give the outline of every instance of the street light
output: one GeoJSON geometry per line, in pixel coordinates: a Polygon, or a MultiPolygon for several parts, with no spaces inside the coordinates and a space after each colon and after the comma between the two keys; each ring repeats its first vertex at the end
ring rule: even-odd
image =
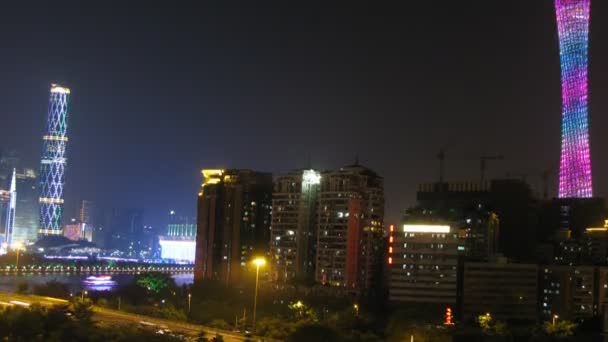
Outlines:
{"type": "Polygon", "coordinates": [[[84,290],[81,294],[81,299],[83,303],[84,301],[85,294],[86,295],[88,295],[88,291],[86,290],[84,290]]]}
{"type": "Polygon", "coordinates": [[[190,314],[191,310],[191,300],[192,296],[190,292],[188,295],[188,311],[190,314]]]}
{"type": "Polygon", "coordinates": [[[23,247],[22,243],[16,243],[11,247],[16,250],[16,270],[18,273],[19,269],[19,255],[20,251],[23,247]]]}
{"type": "Polygon", "coordinates": [[[259,275],[259,271],[260,267],[266,264],[266,260],[264,258],[260,257],[258,258],[257,258],[252,261],[255,266],[256,264],[256,279],[254,297],[254,303],[252,321],[252,330],[255,334],[256,322],[257,300],[258,293],[259,275]]]}
{"type": "Polygon", "coordinates": [[[353,307],[355,312],[355,316],[358,317],[359,315],[359,306],[358,304],[354,304],[353,307]]]}
{"type": "Polygon", "coordinates": [[[556,322],[556,321],[559,317],[558,315],[554,314],[552,317],[552,324],[553,328],[555,328],[556,322]]]}

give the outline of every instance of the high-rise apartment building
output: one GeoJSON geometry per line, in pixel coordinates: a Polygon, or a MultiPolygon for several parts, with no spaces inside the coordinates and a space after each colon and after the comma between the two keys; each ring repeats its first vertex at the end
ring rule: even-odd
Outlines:
{"type": "Polygon", "coordinates": [[[204,279],[215,279],[229,283],[238,282],[246,278],[245,270],[249,261],[256,255],[265,255],[268,250],[268,244],[270,237],[270,224],[272,189],[273,183],[271,174],[249,170],[230,169],[226,170],[206,170],[202,170],[204,181],[198,199],[197,222],[197,236],[195,266],[195,280],[204,279]]]}
{"type": "Polygon", "coordinates": [[[382,246],[384,211],[384,195],[383,180],[377,173],[357,163],[334,171],[329,171],[322,173],[318,198],[318,218],[316,252],[316,281],[334,286],[342,286],[348,289],[361,290],[371,289],[374,284],[379,280],[376,271],[383,261],[381,257],[384,251],[382,246]]]}
{"type": "Polygon", "coordinates": [[[65,174],[66,163],[67,163],[66,155],[68,116],[68,112],[70,93],[70,89],[53,83],[50,90],[50,98],[48,112],[48,124],[46,133],[43,137],[43,150],[41,162],[40,183],[40,224],[39,235],[62,235],[61,220],[63,214],[65,174]]]}
{"type": "Polygon", "coordinates": [[[388,258],[389,270],[389,300],[394,303],[402,302],[431,303],[455,305],[457,301],[459,256],[463,254],[465,241],[464,237],[460,232],[448,225],[434,222],[429,224],[420,222],[403,224],[400,228],[391,226],[389,234],[388,258]]]}
{"type": "Polygon", "coordinates": [[[297,170],[278,177],[275,183],[272,199],[272,218],[270,242],[271,266],[271,272],[274,280],[280,282],[287,282],[291,280],[314,280],[315,254],[316,236],[318,220],[317,212],[318,204],[318,195],[321,178],[320,172],[313,170],[297,170]]]}

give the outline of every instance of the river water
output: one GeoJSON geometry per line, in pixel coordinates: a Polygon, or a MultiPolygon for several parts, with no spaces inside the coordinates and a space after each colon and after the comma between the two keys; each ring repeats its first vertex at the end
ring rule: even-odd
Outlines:
{"type": "MultiPolygon", "coordinates": [[[[53,273],[46,274],[40,273],[4,274],[0,274],[0,291],[7,292],[15,292],[18,284],[24,282],[28,282],[30,291],[34,285],[43,284],[52,280],[67,284],[71,291],[78,292],[84,289],[91,291],[105,291],[131,282],[135,275],[122,273],[118,274],[112,274],[112,284],[102,286],[86,285],[82,282],[91,274],[81,273],[61,273],[57,274],[53,273]]],[[[178,273],[172,275],[179,287],[185,284],[191,284],[193,281],[193,273],[178,273]]]]}

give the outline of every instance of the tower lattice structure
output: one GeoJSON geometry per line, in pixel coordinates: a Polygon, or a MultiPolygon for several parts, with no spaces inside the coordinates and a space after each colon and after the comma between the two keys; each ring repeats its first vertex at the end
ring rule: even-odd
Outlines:
{"type": "Polygon", "coordinates": [[[50,92],[50,98],[48,112],[48,126],[46,134],[43,137],[43,150],[41,162],[40,183],[40,187],[41,191],[39,200],[40,204],[40,226],[39,235],[58,235],[62,234],[61,223],[64,202],[63,195],[65,180],[65,172],[67,160],[66,155],[68,113],[70,94],[70,89],[56,84],[52,84],[50,92]]]}
{"type": "Polygon", "coordinates": [[[559,198],[587,198],[593,196],[589,140],[588,113],[588,42],[590,11],[590,0],[555,0],[555,6],[557,21],[560,53],[562,101],[562,138],[559,181],[559,198]]]}

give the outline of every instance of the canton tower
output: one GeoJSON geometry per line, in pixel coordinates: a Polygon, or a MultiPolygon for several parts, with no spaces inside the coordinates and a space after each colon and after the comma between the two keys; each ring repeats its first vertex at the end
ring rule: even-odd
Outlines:
{"type": "Polygon", "coordinates": [[[50,98],[48,110],[48,126],[46,134],[43,137],[43,149],[41,161],[40,184],[41,191],[39,200],[40,206],[40,225],[39,236],[54,235],[62,235],[61,220],[64,200],[63,197],[63,189],[65,181],[65,169],[67,160],[65,156],[66,146],[68,140],[67,133],[68,109],[70,93],[70,89],[52,83],[50,91],[50,98]]]}
{"type": "Polygon", "coordinates": [[[561,152],[559,180],[559,198],[588,198],[593,196],[588,126],[588,41],[590,10],[590,0],[555,0],[560,53],[562,101],[561,152]]]}

